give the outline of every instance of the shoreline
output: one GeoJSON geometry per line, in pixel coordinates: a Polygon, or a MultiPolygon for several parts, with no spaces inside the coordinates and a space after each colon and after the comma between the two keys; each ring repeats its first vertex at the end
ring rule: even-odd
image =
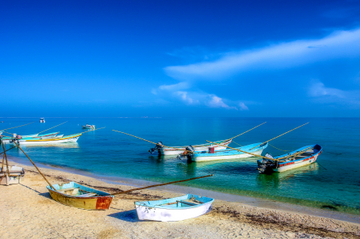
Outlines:
{"type": "MultiPolygon", "coordinates": [[[[295,210],[274,209],[266,208],[261,205],[255,206],[233,201],[215,200],[212,211],[207,214],[197,218],[171,223],[148,221],[138,221],[134,206],[134,201],[155,200],[179,196],[179,191],[172,191],[173,188],[164,187],[162,188],[141,190],[114,198],[109,210],[89,211],[63,205],[51,199],[46,187],[46,183],[34,167],[25,165],[15,162],[19,166],[24,167],[26,173],[20,185],[0,186],[0,202],[3,206],[1,215],[8,215],[0,220],[1,225],[0,234],[7,238],[31,237],[40,238],[159,238],[227,238],[231,237],[252,238],[292,238],[296,237],[309,238],[337,237],[360,238],[360,223],[344,221],[336,219],[311,215],[307,213],[300,213],[295,210]]],[[[51,183],[61,183],[73,181],[98,189],[112,193],[134,188],[133,186],[110,183],[91,177],[67,172],[57,169],[38,166],[51,183]]],[[[198,189],[184,187],[189,191],[198,189]]],[[[261,204],[256,198],[249,201],[254,200],[257,204],[261,204]]],[[[14,164],[10,157],[10,165],[14,164]]],[[[196,191],[207,193],[211,191],[196,191]]],[[[274,201],[274,205],[281,205],[274,201]]]]}
{"type": "MultiPolygon", "coordinates": [[[[220,200],[230,202],[235,202],[254,207],[258,207],[266,209],[273,209],[309,215],[322,217],[360,224],[360,215],[332,210],[321,209],[319,208],[300,205],[264,198],[247,196],[232,194],[216,191],[188,186],[182,186],[174,184],[172,185],[163,186],[156,189],[148,189],[151,190],[168,191],[171,193],[177,193],[202,195],[213,198],[216,200],[220,200]]],[[[103,176],[80,170],[59,166],[42,164],[41,162],[36,165],[41,169],[49,169],[92,178],[113,185],[112,190],[116,190],[116,185],[120,186],[135,187],[143,187],[160,183],[162,182],[149,181],[147,180],[107,176],[103,176]]],[[[30,162],[24,163],[22,159],[11,156],[9,158],[9,163],[19,164],[22,167],[26,166],[33,167],[34,172],[36,170],[30,162]]]]}

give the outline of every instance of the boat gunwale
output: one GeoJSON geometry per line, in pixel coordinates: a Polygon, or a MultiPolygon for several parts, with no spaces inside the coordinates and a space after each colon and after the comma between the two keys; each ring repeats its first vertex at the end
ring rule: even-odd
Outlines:
{"type": "MultiPolygon", "coordinates": [[[[216,141],[213,143],[207,143],[203,144],[191,145],[193,147],[200,147],[213,146],[215,147],[220,146],[218,145],[219,143],[222,147],[223,146],[222,144],[224,144],[228,142],[231,143],[232,139],[227,139],[229,140],[224,140],[216,141]],[[214,144],[215,142],[216,144],[214,144]]],[[[189,145],[185,146],[164,146],[162,149],[170,151],[180,150],[184,150],[185,148],[189,146],[189,145]]]]}

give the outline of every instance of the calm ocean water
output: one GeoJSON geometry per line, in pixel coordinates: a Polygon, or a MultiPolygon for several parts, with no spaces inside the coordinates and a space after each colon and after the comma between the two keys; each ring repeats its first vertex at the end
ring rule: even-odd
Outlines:
{"type": "MultiPolygon", "coordinates": [[[[67,144],[43,147],[23,146],[23,148],[35,162],[50,165],[81,170],[103,177],[119,177],[164,182],[211,174],[215,174],[211,178],[196,180],[182,184],[221,192],[265,198],[310,206],[360,214],[360,158],[358,145],[360,141],[360,118],[46,118],[46,124],[39,124],[36,118],[1,118],[0,129],[7,128],[35,121],[33,124],[9,131],[24,134],[36,133],[66,121],[67,123],[47,132],[59,131],[65,134],[83,132],[80,126],[87,123],[107,128],[83,134],[76,144],[67,144]],[[283,150],[291,151],[306,145],[319,143],[323,148],[323,152],[319,157],[317,163],[287,172],[269,175],[259,175],[255,158],[233,160],[224,162],[198,163],[188,163],[171,157],[161,158],[149,155],[148,151],[153,145],[144,141],[112,131],[114,129],[132,134],[154,142],[161,141],[168,146],[206,143],[205,140],[218,140],[230,138],[266,121],[267,123],[254,130],[235,139],[231,147],[265,141],[307,122],[309,124],[270,142],[270,146],[264,151],[276,155],[283,154],[283,150]]],[[[26,159],[18,149],[12,149],[9,154],[24,160],[26,159]]]]}

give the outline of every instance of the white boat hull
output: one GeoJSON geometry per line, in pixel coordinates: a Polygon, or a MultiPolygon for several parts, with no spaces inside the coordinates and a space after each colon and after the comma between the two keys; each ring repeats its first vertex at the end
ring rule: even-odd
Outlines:
{"type": "MultiPolygon", "coordinates": [[[[222,160],[227,160],[234,159],[245,158],[254,157],[254,155],[243,153],[242,154],[224,155],[220,155],[218,156],[209,154],[206,156],[196,156],[192,157],[192,161],[197,162],[211,161],[222,160]]],[[[261,149],[259,150],[254,152],[250,152],[252,153],[261,156],[263,149],[261,149]]]]}
{"type": "Polygon", "coordinates": [[[274,169],[272,170],[275,172],[282,172],[293,169],[305,166],[313,163],[316,162],[318,155],[316,155],[307,160],[295,163],[284,166],[274,169]]]}
{"type": "MultiPolygon", "coordinates": [[[[195,151],[208,151],[209,147],[213,147],[215,151],[225,150],[227,147],[232,141],[231,139],[220,144],[214,144],[196,145],[191,146],[193,147],[195,151]]],[[[166,156],[174,156],[182,154],[185,150],[187,146],[173,146],[171,147],[164,147],[160,149],[160,154],[166,156]]]]}

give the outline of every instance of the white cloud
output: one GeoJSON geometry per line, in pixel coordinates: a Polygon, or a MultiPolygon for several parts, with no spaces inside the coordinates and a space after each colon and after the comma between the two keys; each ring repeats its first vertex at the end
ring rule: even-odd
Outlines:
{"type": "Polygon", "coordinates": [[[316,99],[321,103],[331,103],[335,104],[339,103],[344,105],[353,106],[360,106],[360,91],[356,90],[347,91],[339,89],[326,87],[323,83],[318,81],[314,81],[311,85],[308,90],[308,94],[315,99],[316,99]]]}
{"type": "Polygon", "coordinates": [[[352,31],[339,31],[321,39],[311,40],[301,40],[278,44],[259,49],[243,52],[231,52],[226,54],[228,55],[215,61],[207,62],[201,62],[194,64],[179,66],[169,66],[164,69],[169,76],[182,81],[207,80],[220,80],[242,72],[260,69],[279,69],[293,67],[316,62],[338,58],[351,57],[355,57],[360,55],[360,28],[352,31]]]}
{"type": "Polygon", "coordinates": [[[247,106],[244,104],[246,103],[240,102],[239,105],[240,110],[249,110],[247,106]]]}
{"type": "Polygon", "coordinates": [[[216,108],[225,108],[227,109],[234,108],[229,106],[222,101],[224,100],[219,97],[215,95],[211,95],[211,97],[209,94],[210,100],[207,104],[211,107],[216,108]]]}

